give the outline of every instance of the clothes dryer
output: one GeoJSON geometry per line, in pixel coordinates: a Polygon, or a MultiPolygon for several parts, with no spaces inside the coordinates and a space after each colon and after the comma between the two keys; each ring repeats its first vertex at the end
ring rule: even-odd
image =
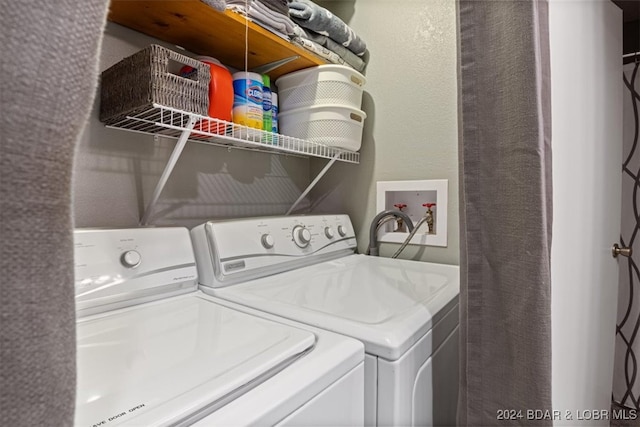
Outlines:
{"type": "Polygon", "coordinates": [[[455,425],[458,384],[458,312],[459,266],[355,255],[356,239],[350,220],[346,215],[313,216],[270,217],[207,222],[191,230],[202,291],[218,298],[355,338],[365,344],[365,425],[392,426],[455,425]]]}
{"type": "Polygon", "coordinates": [[[75,231],[78,380],[75,426],[105,426],[128,425],[142,426],[187,425],[211,426],[250,425],[363,425],[363,346],[358,341],[304,325],[267,315],[256,316],[217,304],[197,290],[197,273],[189,232],[184,228],[152,228],[148,229],[80,230],[75,231]]]}

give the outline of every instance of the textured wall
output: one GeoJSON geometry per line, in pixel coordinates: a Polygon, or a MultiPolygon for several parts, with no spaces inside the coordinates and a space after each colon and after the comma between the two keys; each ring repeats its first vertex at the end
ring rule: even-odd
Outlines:
{"type": "MultiPolygon", "coordinates": [[[[193,226],[212,218],[239,217],[283,214],[309,183],[309,161],[305,159],[234,150],[194,143],[188,143],[157,205],[151,224],[193,226]]],[[[152,136],[105,128],[98,120],[99,94],[79,146],[74,171],[74,211],[76,227],[116,227],[136,225],[175,145],[175,140],[161,139],[155,142],[152,136]]],[[[106,29],[101,56],[100,70],[104,70],[124,57],[134,53],[152,43],[162,44],[170,48],[176,48],[110,22],[106,29]]],[[[303,212],[308,203],[304,200],[299,207],[303,212]]]]}
{"type": "MultiPolygon", "coordinates": [[[[397,1],[373,0],[365,1],[335,0],[321,3],[350,24],[367,43],[371,58],[366,73],[367,81],[362,109],[368,114],[365,125],[360,165],[338,164],[326,175],[312,194],[314,212],[345,212],[350,214],[358,235],[360,252],[367,247],[369,223],[376,213],[376,181],[428,179],[449,179],[448,248],[408,246],[400,257],[455,264],[459,261],[457,150],[457,125],[456,16],[454,0],[415,0],[397,1]]],[[[381,255],[389,257],[398,246],[394,244],[382,244],[381,255]]],[[[319,170],[325,162],[313,159],[312,172],[319,170]]]]}

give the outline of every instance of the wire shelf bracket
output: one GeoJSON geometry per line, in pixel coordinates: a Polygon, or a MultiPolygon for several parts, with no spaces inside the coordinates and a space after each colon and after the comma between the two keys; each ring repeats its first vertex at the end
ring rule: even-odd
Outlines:
{"type": "Polygon", "coordinates": [[[298,198],[288,210],[285,215],[290,215],[294,209],[315,186],[331,167],[338,159],[341,153],[337,153],[325,166],[318,174],[315,178],[301,194],[298,198]]]}
{"type": "Polygon", "coordinates": [[[337,161],[359,164],[359,153],[301,139],[248,127],[218,119],[199,115],[160,105],[154,103],[151,107],[135,114],[129,115],[118,121],[107,125],[107,127],[140,133],[173,138],[178,140],[141,219],[140,224],[144,226],[148,223],[155,206],[178,160],[188,141],[239,149],[295,156],[324,158],[330,160],[285,214],[290,214],[332,166],[337,161]]]}
{"type": "Polygon", "coordinates": [[[179,138],[172,152],[159,181],[141,219],[140,224],[142,226],[147,225],[149,219],[154,207],[172,172],[187,142],[192,129],[197,121],[197,117],[192,117],[179,138]]]}

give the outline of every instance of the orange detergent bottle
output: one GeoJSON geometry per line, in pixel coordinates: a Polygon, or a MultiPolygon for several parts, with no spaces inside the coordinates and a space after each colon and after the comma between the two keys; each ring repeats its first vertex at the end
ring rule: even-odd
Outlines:
{"type": "MultiPolygon", "coordinates": [[[[199,56],[198,60],[209,65],[211,78],[209,85],[209,100],[208,115],[213,118],[231,122],[234,98],[233,81],[232,76],[228,69],[216,59],[208,56],[199,56]]],[[[201,130],[204,132],[216,134],[226,134],[227,125],[213,121],[200,121],[194,126],[194,130],[201,130]]],[[[189,71],[183,67],[180,74],[185,74],[189,71]]],[[[191,136],[200,137],[207,137],[204,135],[199,135],[196,133],[191,136]]]]}

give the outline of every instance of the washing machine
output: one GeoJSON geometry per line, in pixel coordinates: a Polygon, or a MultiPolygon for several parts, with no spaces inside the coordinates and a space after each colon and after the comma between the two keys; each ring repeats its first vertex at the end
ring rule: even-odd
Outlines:
{"type": "Polygon", "coordinates": [[[357,241],[348,215],[311,215],[304,216],[269,217],[206,222],[191,230],[199,274],[200,289],[217,298],[358,339],[365,345],[365,424],[384,426],[438,426],[455,425],[458,385],[458,314],[459,266],[356,255],[357,241]]]}
{"type": "Polygon", "coordinates": [[[77,326],[77,396],[75,426],[129,426],[342,425],[363,425],[364,346],[356,340],[273,316],[247,310],[240,311],[218,303],[197,290],[197,273],[191,240],[188,229],[170,227],[109,230],[78,230],[74,233],[75,251],[77,326]]]}

